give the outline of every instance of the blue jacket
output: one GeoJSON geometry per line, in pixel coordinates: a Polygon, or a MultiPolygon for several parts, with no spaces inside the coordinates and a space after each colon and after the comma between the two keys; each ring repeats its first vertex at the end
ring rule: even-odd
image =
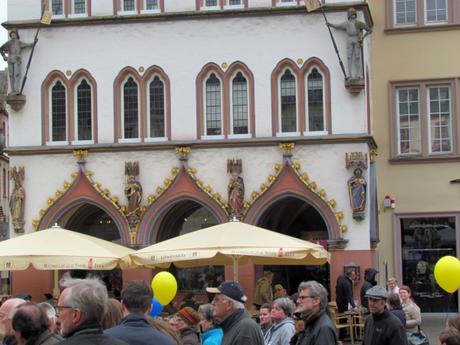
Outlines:
{"type": "Polygon", "coordinates": [[[223,336],[223,332],[221,328],[212,328],[202,333],[201,334],[201,344],[204,345],[221,345],[222,340],[223,336]]]}
{"type": "Polygon", "coordinates": [[[154,329],[143,315],[129,314],[121,320],[120,324],[104,331],[104,333],[118,339],[120,339],[126,342],[130,345],[149,345],[153,344],[158,345],[176,345],[172,338],[165,335],[154,329]]]}

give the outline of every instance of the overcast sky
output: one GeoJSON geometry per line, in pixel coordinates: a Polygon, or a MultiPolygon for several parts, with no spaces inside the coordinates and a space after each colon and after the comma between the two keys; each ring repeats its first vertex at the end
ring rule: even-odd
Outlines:
{"type": "MultiPolygon", "coordinates": [[[[7,1],[5,0],[0,0],[0,23],[6,22],[7,18],[7,1]]],[[[7,36],[8,38],[7,31],[2,27],[4,26],[0,26],[0,45],[1,45],[7,41],[7,36]]],[[[0,55],[0,69],[3,70],[6,66],[7,65],[5,61],[4,62],[0,55]]]]}

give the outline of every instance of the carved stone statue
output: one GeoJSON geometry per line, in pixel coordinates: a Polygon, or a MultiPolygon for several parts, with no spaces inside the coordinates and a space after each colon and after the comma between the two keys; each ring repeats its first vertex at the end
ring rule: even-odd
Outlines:
{"type": "Polygon", "coordinates": [[[17,232],[22,232],[25,230],[23,228],[25,223],[24,218],[25,191],[22,185],[22,181],[24,180],[24,168],[22,167],[18,168],[14,167],[11,172],[14,183],[14,187],[10,197],[9,206],[10,206],[11,218],[14,229],[17,232]]]}
{"type": "Polygon", "coordinates": [[[352,209],[353,214],[353,218],[357,220],[364,220],[366,202],[367,184],[366,180],[362,176],[362,171],[359,167],[354,170],[354,176],[348,180],[348,187],[350,202],[352,209]]]}
{"type": "Polygon", "coordinates": [[[228,187],[228,202],[231,208],[231,216],[240,217],[242,213],[243,209],[244,201],[244,180],[240,175],[242,171],[242,160],[227,160],[227,172],[231,174],[230,181],[228,187]]]}
{"type": "Polygon", "coordinates": [[[346,31],[348,36],[347,40],[347,44],[348,80],[350,81],[363,79],[362,60],[362,45],[364,38],[372,32],[371,28],[365,23],[357,20],[357,13],[354,8],[350,8],[347,13],[348,19],[347,21],[337,24],[327,23],[330,27],[341,30],[346,31]]]}
{"type": "Polygon", "coordinates": [[[38,41],[36,40],[32,43],[25,43],[19,40],[19,35],[16,30],[12,30],[9,35],[10,39],[0,47],[0,53],[5,61],[8,63],[8,69],[11,88],[10,94],[16,94],[16,95],[21,93],[22,75],[22,63],[21,52],[24,48],[31,47],[38,41]]]}
{"type": "Polygon", "coordinates": [[[136,179],[139,173],[139,167],[138,162],[125,162],[125,173],[127,176],[127,181],[124,190],[124,192],[128,202],[126,209],[126,215],[131,226],[135,227],[139,221],[141,213],[140,206],[142,199],[142,187],[140,183],[136,179]]]}

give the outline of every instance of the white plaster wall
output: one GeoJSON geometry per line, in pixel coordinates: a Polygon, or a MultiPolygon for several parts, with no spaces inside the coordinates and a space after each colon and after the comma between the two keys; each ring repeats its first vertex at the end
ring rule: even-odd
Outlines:
{"type": "Polygon", "coordinates": [[[165,12],[175,12],[194,11],[196,8],[196,1],[194,0],[175,0],[171,1],[165,0],[164,2],[165,12]]]}
{"type": "Polygon", "coordinates": [[[91,11],[93,16],[102,16],[113,15],[113,0],[103,0],[95,1],[93,0],[91,3],[91,11]]]}
{"type": "MultiPolygon", "coordinates": [[[[367,144],[345,144],[341,145],[322,145],[296,146],[293,152],[293,161],[301,163],[301,171],[308,174],[310,181],[316,181],[319,190],[324,189],[327,193],[327,199],[335,199],[337,203],[336,210],[344,212],[343,224],[348,225],[348,230],[343,236],[350,241],[346,248],[352,250],[369,249],[369,215],[360,223],[352,219],[347,186],[347,181],[353,174],[352,169],[345,169],[345,152],[367,152],[367,144]]],[[[189,157],[189,166],[197,169],[196,175],[206,186],[211,185],[214,193],[219,192],[222,196],[223,200],[227,200],[227,188],[229,177],[226,171],[227,159],[236,158],[243,160],[243,174],[245,185],[245,201],[250,201],[252,191],[260,191],[260,185],[267,182],[268,175],[275,174],[274,165],[282,162],[282,152],[276,147],[254,147],[252,148],[238,148],[200,149],[192,150],[189,157]]],[[[149,194],[156,194],[156,188],[163,185],[164,179],[171,177],[170,168],[181,166],[173,150],[166,151],[143,151],[108,153],[91,153],[87,160],[87,168],[94,173],[93,180],[101,183],[101,188],[108,188],[112,195],[118,196],[121,204],[126,204],[123,188],[125,179],[124,168],[124,161],[140,161],[140,173],[139,180],[143,187],[143,204],[149,194]]],[[[26,232],[32,231],[32,220],[39,219],[39,210],[48,208],[47,201],[58,190],[62,191],[64,181],[71,181],[71,173],[78,171],[77,159],[70,154],[52,155],[15,156],[11,157],[11,166],[25,166],[24,186],[27,194],[25,212],[26,232]]],[[[368,172],[364,170],[364,177],[368,180],[368,172]]],[[[369,201],[365,210],[369,210],[369,201]]]]}
{"type": "Polygon", "coordinates": [[[7,1],[7,5],[8,21],[14,22],[15,21],[19,21],[30,20],[40,18],[41,10],[41,1],[29,0],[0,0],[3,1],[7,1]]]}
{"type": "MultiPolygon", "coordinates": [[[[255,108],[257,137],[271,136],[271,73],[278,62],[285,58],[306,60],[311,57],[318,57],[327,65],[331,72],[332,129],[334,134],[366,132],[365,92],[353,96],[345,89],[343,76],[322,17],[320,13],[313,15],[305,14],[200,20],[188,20],[140,23],[132,24],[59,27],[44,27],[40,33],[40,40],[36,48],[24,93],[28,98],[23,110],[11,117],[11,146],[35,146],[41,144],[41,85],[47,74],[54,70],[74,72],[81,68],[87,69],[97,81],[99,142],[104,143],[113,143],[113,82],[120,70],[127,66],[139,67],[160,66],[168,75],[171,81],[172,139],[177,140],[191,140],[196,138],[196,100],[195,79],[202,67],[209,62],[230,64],[238,60],[244,62],[253,72],[255,80],[255,108]]],[[[345,36],[341,31],[335,34],[345,65],[346,59],[345,36]]],[[[27,42],[33,41],[34,29],[22,29],[20,38],[27,42]]],[[[342,22],[344,13],[334,13],[329,16],[332,22],[342,22]]]]}

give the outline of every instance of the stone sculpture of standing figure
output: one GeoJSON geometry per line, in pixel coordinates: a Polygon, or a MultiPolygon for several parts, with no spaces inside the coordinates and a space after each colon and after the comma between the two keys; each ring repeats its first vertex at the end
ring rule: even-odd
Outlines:
{"type": "Polygon", "coordinates": [[[348,180],[348,186],[350,201],[353,213],[353,219],[360,220],[364,219],[366,200],[367,182],[362,176],[362,171],[359,167],[354,170],[354,176],[348,180]]]}
{"type": "Polygon", "coordinates": [[[357,11],[353,8],[348,9],[348,20],[338,24],[327,23],[327,25],[333,28],[346,31],[348,36],[347,40],[347,44],[348,80],[350,81],[363,79],[362,60],[362,45],[364,38],[372,32],[371,28],[365,23],[357,20],[357,11]]]}
{"type": "Polygon", "coordinates": [[[13,226],[16,232],[23,232],[24,220],[24,212],[25,194],[25,190],[22,184],[24,177],[24,168],[22,167],[18,168],[14,167],[11,172],[12,174],[12,178],[14,182],[14,186],[13,190],[11,194],[9,203],[12,221],[13,226]]]}
{"type": "Polygon", "coordinates": [[[34,43],[25,43],[19,40],[19,35],[16,30],[12,30],[9,35],[10,39],[0,47],[0,53],[5,61],[8,63],[8,69],[11,88],[10,94],[16,94],[16,95],[21,93],[22,75],[22,69],[21,67],[22,63],[21,52],[24,48],[31,47],[36,43],[38,39],[35,39],[34,43]]]}
{"type": "Polygon", "coordinates": [[[240,217],[243,211],[244,201],[244,181],[241,175],[242,171],[242,161],[239,159],[232,159],[227,161],[227,171],[231,176],[228,186],[228,202],[230,206],[231,210],[231,217],[240,217]]]}

